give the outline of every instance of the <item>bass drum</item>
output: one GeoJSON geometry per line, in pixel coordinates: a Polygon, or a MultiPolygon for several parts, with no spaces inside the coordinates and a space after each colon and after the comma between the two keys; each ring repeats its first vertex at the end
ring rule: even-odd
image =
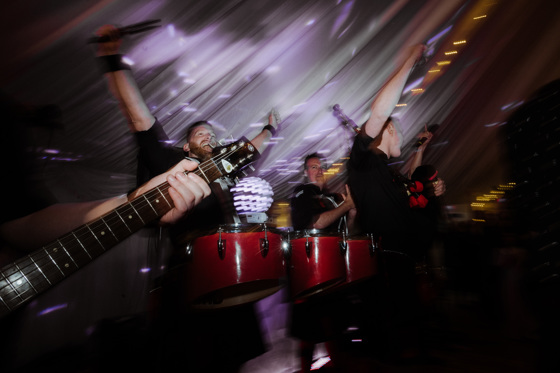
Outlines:
{"type": "Polygon", "coordinates": [[[345,255],[341,236],[313,229],[314,230],[297,231],[293,234],[290,243],[289,255],[290,261],[288,274],[290,282],[290,289],[292,298],[297,302],[304,300],[310,296],[321,293],[342,283],[346,277],[345,255]]]}
{"type": "Polygon", "coordinates": [[[235,224],[219,226],[214,233],[194,239],[192,243],[187,246],[187,258],[184,270],[184,279],[186,287],[187,299],[194,309],[212,309],[229,307],[256,301],[271,295],[280,289],[285,275],[285,260],[282,248],[282,234],[262,224],[254,225],[235,224]]]}

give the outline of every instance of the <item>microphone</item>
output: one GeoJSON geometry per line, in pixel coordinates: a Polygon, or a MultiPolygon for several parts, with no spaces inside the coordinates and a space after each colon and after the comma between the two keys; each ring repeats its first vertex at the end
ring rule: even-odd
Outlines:
{"type": "MultiPolygon", "coordinates": [[[[145,32],[151,30],[160,26],[155,24],[161,21],[157,19],[155,20],[151,20],[145,21],[120,28],[117,29],[119,38],[125,35],[138,33],[145,32]]],[[[106,35],[101,37],[97,36],[92,37],[87,40],[87,43],[101,43],[111,41],[111,36],[106,35]]]]}
{"type": "MultiPolygon", "coordinates": [[[[439,127],[439,124],[431,124],[427,129],[427,131],[433,134],[434,134],[439,127]]],[[[419,147],[424,144],[424,142],[429,138],[425,137],[421,137],[423,138],[418,139],[414,146],[417,147],[419,147]]]]}
{"type": "Polygon", "coordinates": [[[333,107],[333,114],[341,123],[341,124],[349,126],[349,127],[357,133],[360,133],[361,130],[354,121],[347,116],[341,109],[339,104],[335,104],[333,107]]]}

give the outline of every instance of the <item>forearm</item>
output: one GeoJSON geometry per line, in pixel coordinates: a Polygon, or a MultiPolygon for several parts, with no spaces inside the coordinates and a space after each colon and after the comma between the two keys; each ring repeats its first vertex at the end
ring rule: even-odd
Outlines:
{"type": "Polygon", "coordinates": [[[407,169],[408,169],[406,173],[409,179],[410,179],[416,168],[422,165],[423,154],[423,150],[419,149],[412,155],[412,156],[408,162],[407,163],[407,169]]]}
{"type": "Polygon", "coordinates": [[[264,130],[251,140],[251,143],[256,147],[258,151],[262,154],[262,153],[266,147],[266,142],[269,141],[272,136],[271,132],[268,130],[264,130]]]}
{"type": "Polygon", "coordinates": [[[126,196],[122,196],[113,198],[107,200],[81,203],[56,204],[21,218],[4,223],[0,227],[0,235],[2,239],[14,247],[25,250],[33,250],[51,242],[84,224],[95,219],[119,206],[127,201],[126,196]]]}
{"type": "Polygon", "coordinates": [[[350,209],[349,204],[341,203],[337,208],[324,212],[320,214],[318,219],[313,223],[313,228],[318,229],[323,229],[327,227],[333,223],[347,213],[350,209]]]}
{"type": "Polygon", "coordinates": [[[118,100],[121,110],[125,116],[128,124],[132,132],[146,131],[152,126],[155,121],[154,117],[149,110],[134,79],[130,70],[117,70],[119,71],[108,72],[104,74],[108,82],[109,88],[114,97],[118,100]]]}
{"type": "Polygon", "coordinates": [[[412,53],[382,88],[372,103],[370,109],[371,109],[371,113],[370,117],[364,126],[366,134],[373,138],[375,138],[380,132],[384,124],[392,113],[400,98],[406,82],[413,66],[416,60],[416,55],[412,53]]]}

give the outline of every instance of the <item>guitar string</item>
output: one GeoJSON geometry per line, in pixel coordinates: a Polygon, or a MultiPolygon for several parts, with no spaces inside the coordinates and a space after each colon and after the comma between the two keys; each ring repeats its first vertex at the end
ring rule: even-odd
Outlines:
{"type": "MultiPolygon", "coordinates": [[[[26,292],[29,291],[33,291],[32,296],[41,291],[36,291],[32,286],[28,286],[27,290],[20,292],[13,291],[9,283],[13,284],[24,277],[26,278],[26,282],[33,285],[35,279],[40,278],[42,283],[44,284],[44,278],[48,280],[49,271],[42,272],[36,268],[45,258],[47,263],[51,264],[52,269],[50,273],[51,280],[57,282],[60,281],[81,267],[75,264],[77,268],[68,269],[66,274],[59,268],[54,268],[52,261],[57,262],[54,258],[59,259],[63,256],[65,260],[68,256],[73,261],[78,259],[77,257],[73,258],[68,252],[68,254],[60,252],[57,256],[53,251],[49,255],[46,245],[42,250],[38,250],[41,256],[31,254],[28,256],[21,259],[16,262],[21,264],[29,259],[29,265],[18,267],[20,270],[16,272],[21,276],[11,280],[6,279],[6,286],[0,289],[0,291],[8,287],[17,295],[11,299],[23,298],[22,303],[28,298],[26,292]],[[30,266],[33,267],[32,271],[25,275],[25,270],[30,266]],[[58,281],[53,280],[53,271],[59,279],[58,281]],[[35,276],[30,275],[35,273],[35,276]],[[61,279],[60,276],[64,276],[61,279]]],[[[62,237],[50,245],[51,246],[59,243],[66,249],[71,251],[76,255],[87,255],[86,264],[102,253],[92,256],[87,251],[80,241],[73,238],[71,242],[65,246],[61,241],[68,237],[80,232],[77,231],[84,230],[91,234],[90,239],[96,239],[92,229],[88,225],[88,224],[92,225],[96,223],[100,223],[101,219],[97,219],[76,229],[73,232],[62,237]],[[76,247],[79,251],[75,251],[76,247]]],[[[150,202],[141,197],[139,200],[132,201],[112,211],[118,213],[120,208],[120,214],[125,215],[131,212],[137,213],[134,208],[132,202],[137,202],[136,208],[140,209],[145,208],[148,204],[152,210],[153,208],[150,202]]],[[[208,164],[212,164],[214,160],[219,160],[229,156],[239,149],[234,149],[229,152],[225,152],[200,165],[197,169],[191,172],[195,172],[202,168],[207,171],[213,168],[218,170],[220,169],[214,166],[206,167],[208,164]]],[[[169,185],[166,181],[143,195],[151,198],[153,194],[159,195],[162,190],[167,193],[169,185]]],[[[132,232],[125,232],[125,236],[122,237],[121,240],[138,230],[138,228],[132,232]]],[[[82,236],[82,239],[85,243],[86,238],[82,236]]],[[[102,244],[100,244],[101,248],[106,251],[102,244]]],[[[40,288],[36,281],[35,283],[36,287],[40,288]]],[[[111,222],[104,222],[105,226],[111,222]]],[[[123,219],[120,217],[115,220],[123,219]]],[[[155,218],[159,217],[157,213],[155,218]]],[[[123,226],[127,226],[125,222],[123,226]]],[[[146,225],[142,222],[142,226],[146,225]]],[[[13,275],[8,276],[13,278],[13,275]]],[[[116,243],[120,242],[118,239],[116,243]]]]}
{"type": "MultiPolygon", "coordinates": [[[[45,279],[53,283],[57,283],[76,271],[81,268],[77,263],[71,268],[64,272],[61,268],[54,268],[58,262],[56,259],[69,258],[74,262],[75,258],[63,250],[59,250],[58,254],[54,252],[48,252],[48,246],[58,246],[59,242],[62,247],[76,255],[84,254],[88,256],[86,259],[86,265],[102,253],[92,256],[82,244],[80,240],[73,236],[81,230],[85,230],[96,241],[94,231],[87,225],[92,225],[103,221],[103,216],[91,222],[85,224],[77,228],[72,232],[61,237],[52,243],[45,246],[41,249],[22,258],[16,261],[11,267],[26,262],[30,263],[22,267],[18,267],[17,273],[21,275],[13,279],[13,274],[9,276],[5,276],[2,269],[0,272],[6,285],[0,288],[0,293],[5,300],[3,301],[10,301],[9,297],[14,293],[11,300],[18,299],[18,305],[31,298],[41,292],[41,284],[45,285],[45,279]],[[32,285],[26,287],[25,291],[19,292],[13,289],[13,284],[24,278],[26,283],[32,285]],[[49,270],[39,270],[41,262],[51,263],[50,278],[49,280],[49,270]],[[65,247],[61,241],[69,237],[72,239],[65,247]],[[27,274],[25,273],[30,267],[32,268],[27,274]],[[31,296],[28,296],[27,292],[32,292],[31,296]],[[33,281],[38,279],[39,277],[40,281],[33,281]],[[3,291],[8,288],[8,292],[3,291]],[[8,277],[12,277],[9,281],[8,277]],[[76,254],[76,247],[78,250],[76,254]]],[[[140,196],[129,202],[114,209],[106,214],[108,216],[114,213],[126,215],[130,212],[133,212],[140,217],[140,216],[134,208],[141,209],[147,206],[153,209],[152,204],[148,201],[156,195],[166,193],[169,198],[168,190],[170,186],[168,182],[164,182],[140,196]],[[137,203],[134,207],[133,202],[137,203]]],[[[219,161],[228,157],[240,149],[236,147],[231,148],[235,148],[218,155],[199,165],[193,172],[202,171],[206,179],[206,172],[213,168],[223,175],[213,161],[219,161]]],[[[106,249],[98,241],[97,244],[102,248],[104,252],[138,230],[138,228],[133,231],[126,232],[122,238],[117,238],[117,242],[106,249]]],[[[155,219],[159,218],[174,207],[172,206],[161,215],[157,213],[155,219]]],[[[103,222],[103,225],[108,226],[110,222],[103,222]]],[[[114,217],[117,222],[123,217],[118,218],[114,217]]],[[[212,181],[218,177],[212,177],[212,181]]],[[[126,222],[122,224],[126,227],[126,222]]],[[[240,148],[245,147],[241,144],[240,148]]],[[[87,238],[82,237],[83,241],[87,238]]],[[[146,224],[143,222],[142,227],[146,224]]],[[[48,284],[47,288],[52,285],[48,284]]]]}

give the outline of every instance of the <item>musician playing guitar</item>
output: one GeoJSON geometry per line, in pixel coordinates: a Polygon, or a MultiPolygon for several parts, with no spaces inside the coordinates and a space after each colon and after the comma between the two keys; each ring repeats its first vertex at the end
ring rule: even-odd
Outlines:
{"type": "MultiPolygon", "coordinates": [[[[39,280],[30,276],[30,269],[37,268],[36,274],[44,273],[44,280],[53,284],[61,277],[75,271],[73,267],[66,269],[60,260],[52,255],[51,265],[58,262],[62,267],[58,275],[50,275],[40,261],[35,260],[36,266],[32,268],[10,263],[16,259],[30,262],[26,254],[56,240],[74,230],[128,204],[130,196],[124,195],[104,200],[74,203],[51,203],[38,196],[31,187],[36,180],[31,181],[29,163],[15,156],[24,151],[17,145],[25,146],[25,139],[22,132],[29,117],[22,106],[13,102],[2,101],[3,109],[8,125],[4,127],[4,139],[10,143],[2,144],[1,150],[4,174],[6,182],[2,183],[2,195],[6,197],[0,220],[0,304],[2,344],[1,348],[0,367],[4,373],[16,368],[13,359],[18,358],[18,367],[24,366],[47,351],[60,347],[55,345],[46,346],[44,351],[25,351],[27,345],[19,339],[20,315],[17,311],[9,317],[6,313],[22,304],[36,293],[49,285],[39,286],[39,280]],[[28,282],[34,285],[29,287],[28,282]]],[[[135,191],[134,195],[140,195],[164,183],[169,186],[166,194],[172,206],[159,218],[159,223],[165,225],[175,223],[211,193],[208,183],[195,173],[191,172],[198,166],[195,162],[184,160],[166,172],[155,177],[135,191]]],[[[43,365],[43,370],[49,370],[60,365],[49,366],[43,365]]],[[[61,336],[66,332],[61,324],[58,332],[61,336]]],[[[95,250],[84,247],[93,256],[95,250]]],[[[49,252],[50,248],[45,247],[44,252],[49,252]]],[[[36,320],[25,320],[32,323],[36,320]]],[[[36,339],[42,338],[37,334],[36,339]]],[[[100,238],[100,243],[105,241],[100,238]]]]}
{"type": "MultiPolygon", "coordinates": [[[[119,52],[122,40],[117,28],[111,25],[104,25],[97,30],[96,35],[110,40],[98,44],[97,55],[111,92],[118,101],[129,127],[139,147],[138,179],[141,181],[185,157],[197,161],[203,161],[212,155],[213,149],[217,144],[215,131],[211,123],[204,121],[195,122],[185,127],[185,144],[180,152],[165,146],[168,137],[159,121],[150,111],[145,102],[129,67],[121,62],[119,52]]],[[[170,305],[163,308],[174,313],[163,321],[168,322],[166,340],[176,340],[172,350],[185,343],[184,350],[189,352],[187,363],[195,369],[204,369],[208,360],[212,360],[216,365],[216,369],[223,371],[235,371],[246,361],[265,352],[264,343],[261,336],[257,317],[252,304],[243,305],[231,310],[223,310],[211,315],[199,313],[185,317],[178,312],[182,305],[172,303],[181,299],[181,289],[172,289],[171,281],[165,281],[166,285],[165,297],[163,302],[170,305]],[[217,350],[228,352],[216,359],[217,350]],[[191,337],[185,338],[187,332],[191,337]]],[[[234,185],[231,179],[221,178],[211,184],[212,193],[204,202],[197,206],[193,214],[174,226],[170,234],[175,250],[169,262],[168,267],[180,267],[185,246],[198,237],[203,236],[205,231],[216,229],[219,225],[240,223],[229,188],[234,185]]],[[[268,124],[250,141],[261,154],[266,147],[269,139],[276,133],[278,120],[272,113],[268,117],[268,124]]],[[[185,370],[185,361],[174,361],[175,356],[171,356],[166,362],[180,364],[185,370]]]]}

